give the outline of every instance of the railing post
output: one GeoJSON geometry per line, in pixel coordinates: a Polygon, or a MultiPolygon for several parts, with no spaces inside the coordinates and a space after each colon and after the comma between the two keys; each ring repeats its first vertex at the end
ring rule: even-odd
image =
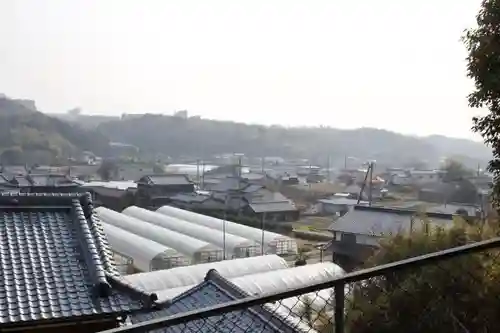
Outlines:
{"type": "Polygon", "coordinates": [[[344,333],[345,319],[345,283],[334,284],[334,294],[335,302],[334,315],[335,329],[334,333],[344,333]]]}

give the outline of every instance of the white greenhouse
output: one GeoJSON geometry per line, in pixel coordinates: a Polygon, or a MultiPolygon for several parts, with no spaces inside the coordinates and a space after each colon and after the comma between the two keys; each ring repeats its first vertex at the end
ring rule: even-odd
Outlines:
{"type": "MultiPolygon", "coordinates": [[[[251,295],[259,295],[277,292],[283,292],[291,289],[303,287],[325,282],[341,276],[345,274],[344,270],[334,263],[328,262],[302,266],[247,275],[230,278],[221,272],[218,272],[239,288],[251,295]]],[[[285,316],[293,314],[300,316],[304,303],[309,302],[317,313],[324,309],[326,310],[333,305],[333,290],[327,289],[321,291],[303,295],[299,297],[292,297],[268,305],[285,316]]],[[[196,283],[189,286],[179,287],[156,292],[160,301],[171,299],[196,286],[196,283]]]]}
{"type": "Polygon", "coordinates": [[[191,258],[191,263],[197,263],[210,262],[222,260],[222,250],[215,246],[206,242],[157,226],[103,207],[98,207],[95,210],[100,219],[107,223],[126,230],[137,235],[151,240],[171,248],[187,257],[191,258]]]}
{"type": "Polygon", "coordinates": [[[266,231],[248,226],[228,221],[224,221],[220,219],[184,210],[170,206],[163,206],[156,210],[156,212],[168,216],[174,217],[196,224],[219,230],[223,230],[225,225],[226,232],[235,235],[243,237],[262,244],[262,238],[264,238],[264,249],[265,253],[279,254],[280,255],[293,254],[297,253],[297,243],[291,238],[277,233],[266,231]]]}
{"type": "MultiPolygon", "coordinates": [[[[246,292],[252,295],[257,295],[275,292],[282,292],[288,290],[307,286],[324,282],[343,275],[345,273],[343,269],[331,262],[320,263],[289,268],[261,272],[230,277],[214,267],[218,273],[246,292]]],[[[186,285],[182,287],[175,287],[157,292],[159,299],[164,300],[172,298],[178,295],[174,293],[177,290],[182,292],[192,288],[204,279],[190,285],[186,285]]],[[[127,276],[128,279],[142,274],[136,274],[127,276]]],[[[145,286],[141,284],[141,287],[149,291],[145,286]]],[[[160,272],[154,272],[147,275],[157,274],[160,272]]],[[[175,269],[185,269],[193,266],[175,269]]],[[[135,280],[130,282],[137,283],[135,280]]]]}
{"type": "Polygon", "coordinates": [[[129,275],[125,277],[129,282],[140,287],[147,292],[154,292],[167,289],[196,285],[204,280],[209,270],[214,269],[223,276],[229,278],[258,273],[280,270],[288,268],[287,264],[285,260],[276,255],[261,256],[223,261],[176,268],[152,272],[129,275]]]}
{"type": "Polygon", "coordinates": [[[237,258],[241,258],[255,256],[260,254],[260,244],[242,237],[233,235],[227,232],[225,234],[221,231],[192,223],[177,218],[154,212],[135,206],[130,206],[122,211],[122,214],[136,218],[153,224],[171,230],[208,242],[226,250],[226,259],[237,258]]]}
{"type": "Polygon", "coordinates": [[[103,222],[103,227],[112,250],[119,255],[132,260],[132,265],[138,270],[145,272],[171,268],[176,267],[190,265],[190,260],[173,249],[161,244],[137,235],[113,225],[103,222]]]}

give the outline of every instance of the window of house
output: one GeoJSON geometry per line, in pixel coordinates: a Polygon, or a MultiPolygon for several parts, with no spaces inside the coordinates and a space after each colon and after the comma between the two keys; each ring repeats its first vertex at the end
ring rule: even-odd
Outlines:
{"type": "Polygon", "coordinates": [[[356,243],[356,235],[352,233],[342,233],[341,236],[341,242],[350,243],[356,243]]]}

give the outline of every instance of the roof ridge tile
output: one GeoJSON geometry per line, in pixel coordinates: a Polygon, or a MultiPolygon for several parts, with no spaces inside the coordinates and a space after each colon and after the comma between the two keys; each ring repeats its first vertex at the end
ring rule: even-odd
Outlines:
{"type": "Polygon", "coordinates": [[[82,242],[82,249],[88,249],[88,252],[84,251],[83,256],[89,269],[94,285],[94,287],[99,297],[104,297],[109,296],[112,287],[109,285],[99,249],[95,242],[94,234],[89,226],[88,220],[86,219],[79,199],[73,199],[73,212],[80,242],[82,242]]]}
{"type": "Polygon", "coordinates": [[[134,296],[139,298],[148,308],[155,306],[158,299],[157,293],[149,293],[144,290],[138,286],[132,284],[120,276],[116,276],[108,275],[108,279],[110,280],[110,284],[115,287],[133,295],[134,296]]]}

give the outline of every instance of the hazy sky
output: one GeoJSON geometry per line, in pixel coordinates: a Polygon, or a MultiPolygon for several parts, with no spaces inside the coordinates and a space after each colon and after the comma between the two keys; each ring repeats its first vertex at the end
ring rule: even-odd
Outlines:
{"type": "Polygon", "coordinates": [[[62,112],[79,105],[85,113],[113,114],[150,112],[168,114],[180,109],[208,118],[268,124],[297,125],[327,125],[341,128],[374,127],[421,135],[438,134],[471,138],[471,118],[476,111],[467,108],[466,96],[471,89],[471,83],[465,76],[465,51],[459,39],[464,29],[472,25],[481,0],[302,0],[227,0],[174,1],[164,0],[0,0],[0,91],[10,96],[34,99],[43,112],[62,112]]]}

